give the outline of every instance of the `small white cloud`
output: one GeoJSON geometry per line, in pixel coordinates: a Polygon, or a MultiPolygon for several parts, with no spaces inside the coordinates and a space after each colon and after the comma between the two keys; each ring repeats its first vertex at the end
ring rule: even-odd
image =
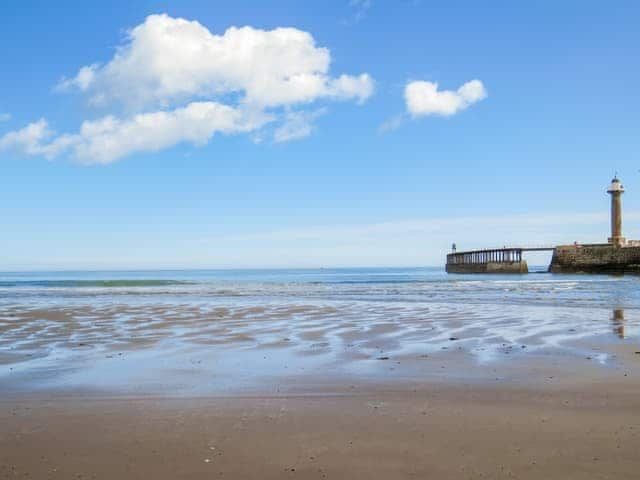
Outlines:
{"type": "Polygon", "coordinates": [[[421,81],[413,81],[408,83],[405,88],[405,99],[408,112],[414,117],[418,117],[430,115],[451,116],[467,108],[471,105],[482,100],[487,97],[487,92],[484,86],[480,80],[473,80],[464,84],[457,91],[445,90],[438,90],[438,84],[433,82],[421,81]]]}
{"type": "Polygon", "coordinates": [[[11,118],[11,114],[9,113],[0,113],[0,122],[5,122],[10,120],[11,118]]]}

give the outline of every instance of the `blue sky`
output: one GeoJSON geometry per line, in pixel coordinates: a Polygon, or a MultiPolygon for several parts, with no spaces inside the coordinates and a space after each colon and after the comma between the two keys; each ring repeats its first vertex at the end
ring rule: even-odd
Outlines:
{"type": "Polygon", "coordinates": [[[625,184],[625,235],[640,239],[640,162],[638,145],[640,9],[636,2],[529,2],[325,1],[183,2],[4,2],[2,6],[0,100],[0,269],[163,268],[438,265],[454,240],[461,248],[513,244],[532,244],[606,240],[608,227],[606,186],[616,170],[625,184]],[[146,50],[132,40],[137,32],[152,44],[150,17],[177,31],[175,49],[146,50]],[[230,27],[252,27],[238,32],[240,43],[188,61],[188,45],[219,42],[230,27]],[[315,86],[285,83],[283,69],[293,68],[315,86]],[[196,104],[217,116],[204,126],[188,107],[196,104]],[[115,126],[105,134],[85,133],[108,117],[115,126]],[[257,40],[262,50],[249,52],[237,47],[257,40]],[[91,70],[90,82],[76,76],[83,66],[91,70]],[[295,28],[276,40],[274,28],[295,28]],[[43,119],[47,129],[24,131],[43,119]],[[469,95],[457,90],[476,79],[469,95]],[[160,74],[148,64],[153,60],[163,64],[160,74]],[[169,122],[158,132],[158,113],[169,122]],[[119,51],[130,63],[113,62],[119,51]],[[181,40],[195,24],[197,35],[181,40]],[[407,86],[417,85],[409,103],[407,86]]]}

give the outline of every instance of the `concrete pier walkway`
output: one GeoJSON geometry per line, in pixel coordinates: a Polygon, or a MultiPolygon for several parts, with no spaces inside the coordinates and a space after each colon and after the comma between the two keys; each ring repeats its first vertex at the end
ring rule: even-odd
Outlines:
{"type": "Polygon", "coordinates": [[[446,270],[449,273],[515,273],[519,274],[528,273],[528,265],[521,255],[526,251],[553,251],[555,247],[545,246],[538,246],[534,247],[505,247],[497,249],[486,249],[458,252],[453,252],[447,255],[446,270]]]}

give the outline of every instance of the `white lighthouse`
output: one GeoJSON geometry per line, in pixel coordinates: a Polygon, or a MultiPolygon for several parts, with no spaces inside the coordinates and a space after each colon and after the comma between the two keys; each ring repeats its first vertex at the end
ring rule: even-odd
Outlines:
{"type": "Polygon", "coordinates": [[[627,241],[622,235],[622,216],[621,197],[625,190],[619,179],[615,176],[612,180],[607,193],[611,195],[611,236],[608,240],[610,244],[617,246],[621,246],[627,241]]]}

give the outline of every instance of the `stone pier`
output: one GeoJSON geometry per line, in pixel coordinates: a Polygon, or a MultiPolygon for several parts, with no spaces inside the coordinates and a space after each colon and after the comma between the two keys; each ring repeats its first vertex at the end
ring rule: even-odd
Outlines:
{"type": "Polygon", "coordinates": [[[451,253],[447,255],[446,269],[447,273],[528,273],[527,263],[522,257],[522,251],[534,251],[553,250],[552,260],[548,270],[553,273],[640,273],[640,240],[628,240],[623,236],[622,223],[622,199],[625,189],[616,175],[612,180],[607,191],[611,198],[611,235],[608,239],[608,243],[592,244],[578,244],[550,247],[546,247],[487,249],[462,252],[457,252],[454,243],[451,253]]]}
{"type": "Polygon", "coordinates": [[[446,269],[447,273],[504,273],[523,274],[528,273],[528,267],[526,262],[522,257],[523,248],[504,248],[502,249],[493,249],[451,253],[447,255],[446,269]]]}
{"type": "Polygon", "coordinates": [[[635,242],[627,241],[622,247],[611,243],[603,244],[571,245],[559,246],[554,249],[549,271],[555,273],[640,273],[640,246],[635,242]]]}

